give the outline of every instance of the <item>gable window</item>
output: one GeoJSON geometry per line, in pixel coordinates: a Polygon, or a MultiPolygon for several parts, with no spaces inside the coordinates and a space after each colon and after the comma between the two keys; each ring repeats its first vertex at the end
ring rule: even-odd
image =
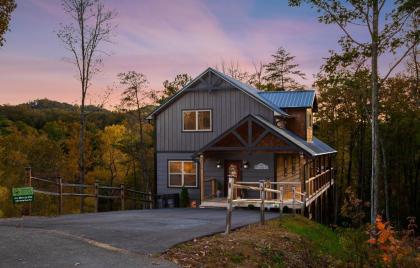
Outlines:
{"type": "Polygon", "coordinates": [[[184,111],[183,112],[183,131],[211,131],[212,129],[212,111],[210,110],[186,110],[184,111]]]}
{"type": "Polygon", "coordinates": [[[196,162],[192,161],[168,161],[168,187],[197,187],[198,183],[197,182],[197,173],[196,162]]]}
{"type": "Polygon", "coordinates": [[[288,160],[286,156],[284,156],[284,177],[287,177],[288,173],[288,160]]]}

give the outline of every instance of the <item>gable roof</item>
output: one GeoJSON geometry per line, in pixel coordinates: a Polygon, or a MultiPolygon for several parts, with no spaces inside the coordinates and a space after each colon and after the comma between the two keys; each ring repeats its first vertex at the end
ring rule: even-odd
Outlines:
{"type": "Polygon", "coordinates": [[[184,87],[171,97],[164,103],[158,107],[151,113],[147,117],[147,119],[152,119],[156,115],[168,107],[172,103],[182,95],[194,84],[198,81],[205,75],[208,73],[214,74],[222,79],[234,87],[240,90],[249,96],[253,98],[259,102],[279,115],[285,117],[291,117],[287,113],[280,108],[269,100],[259,95],[259,90],[251,86],[241,82],[212,68],[210,67],[203,72],[194,79],[184,86],[184,87]]]}
{"type": "Polygon", "coordinates": [[[194,155],[197,155],[204,152],[214,145],[229,134],[229,133],[234,132],[237,128],[250,119],[258,123],[263,126],[276,136],[283,139],[294,147],[300,149],[308,155],[312,157],[328,154],[332,154],[337,152],[337,151],[317,138],[313,137],[313,142],[308,142],[304,139],[292,132],[286,129],[280,128],[271,123],[262,117],[262,116],[251,114],[246,116],[233,126],[214,139],[198,150],[196,151],[194,155]]]}
{"type": "Polygon", "coordinates": [[[262,92],[258,92],[259,95],[264,98],[275,104],[278,108],[309,108],[314,106],[314,103],[316,106],[316,95],[314,90],[300,90],[296,91],[284,91],[262,92]]]}
{"type": "Polygon", "coordinates": [[[297,146],[312,156],[318,156],[320,155],[336,153],[337,151],[325,143],[313,136],[313,142],[308,142],[293,132],[284,128],[280,128],[274,125],[262,117],[258,115],[254,115],[255,118],[259,119],[259,121],[263,123],[279,134],[283,137],[297,146]]]}

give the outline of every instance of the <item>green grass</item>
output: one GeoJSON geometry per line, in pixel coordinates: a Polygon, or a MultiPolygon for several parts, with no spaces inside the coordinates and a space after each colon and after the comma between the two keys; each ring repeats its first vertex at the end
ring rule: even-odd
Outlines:
{"type": "Polygon", "coordinates": [[[282,218],[279,222],[280,226],[281,226],[291,232],[297,234],[306,239],[312,244],[313,248],[317,250],[319,254],[327,254],[337,258],[343,258],[344,254],[344,249],[340,243],[340,239],[339,235],[326,226],[322,225],[303,217],[297,215],[295,216],[287,216],[282,218]]]}

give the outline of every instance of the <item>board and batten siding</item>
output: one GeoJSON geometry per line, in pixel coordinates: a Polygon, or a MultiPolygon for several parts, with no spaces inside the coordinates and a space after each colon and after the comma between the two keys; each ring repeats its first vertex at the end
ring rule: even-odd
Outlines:
{"type": "MultiPolygon", "coordinates": [[[[174,187],[168,188],[168,160],[189,160],[196,161],[192,157],[192,153],[157,153],[157,168],[156,172],[157,176],[157,194],[161,195],[162,194],[175,194],[180,192],[180,188],[174,187]]],[[[198,188],[188,188],[189,196],[192,200],[199,200],[200,195],[199,190],[199,166],[197,161],[197,172],[198,188]]]]}
{"type": "Polygon", "coordinates": [[[193,152],[201,148],[234,125],[243,118],[250,114],[260,115],[270,121],[273,121],[273,111],[245,93],[237,89],[233,88],[232,89],[200,90],[186,92],[162,112],[156,116],[156,126],[157,136],[156,143],[157,152],[193,152]],[[212,109],[212,132],[182,132],[182,111],[190,109],[212,109]]]}
{"type": "MultiPolygon", "coordinates": [[[[222,160],[224,162],[228,160],[244,160],[248,161],[249,167],[248,169],[242,169],[242,181],[257,181],[267,179],[274,181],[275,171],[275,157],[273,153],[254,153],[250,154],[238,153],[219,153],[205,159],[205,179],[216,178],[224,188],[224,167],[220,168],[217,168],[217,161],[222,160]],[[267,169],[255,169],[255,166],[261,163],[269,167],[267,169]]],[[[180,188],[168,188],[168,160],[191,160],[196,161],[198,171],[199,169],[199,164],[197,160],[192,158],[192,153],[157,153],[157,194],[172,194],[180,192],[180,188]]],[[[195,200],[199,200],[200,196],[200,185],[199,174],[197,174],[198,188],[188,188],[190,199],[195,200]]],[[[252,198],[256,198],[259,193],[251,191],[247,194],[252,198]]],[[[206,195],[211,192],[210,184],[206,184],[206,195]]]]}

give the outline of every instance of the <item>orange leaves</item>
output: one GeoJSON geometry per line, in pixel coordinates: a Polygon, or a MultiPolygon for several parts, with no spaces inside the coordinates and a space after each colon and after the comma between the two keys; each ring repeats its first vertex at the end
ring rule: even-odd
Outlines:
{"type": "MultiPolygon", "coordinates": [[[[413,253],[413,249],[403,240],[400,240],[395,237],[395,232],[393,228],[389,222],[384,222],[381,215],[377,215],[375,225],[371,227],[370,234],[371,238],[366,242],[373,247],[376,247],[380,252],[380,257],[382,261],[386,264],[390,264],[396,261],[397,262],[405,258],[413,253]]],[[[415,222],[411,221],[411,227],[414,227],[415,222]]]]}

